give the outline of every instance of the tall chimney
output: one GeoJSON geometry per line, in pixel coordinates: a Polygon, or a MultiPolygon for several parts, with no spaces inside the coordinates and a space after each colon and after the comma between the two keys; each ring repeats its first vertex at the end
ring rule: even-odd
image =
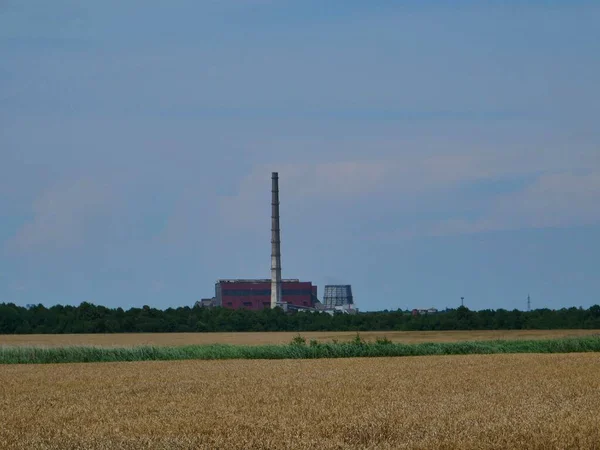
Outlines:
{"type": "Polygon", "coordinates": [[[271,308],[274,308],[282,302],[282,289],[281,266],[280,228],[279,217],[279,196],[278,173],[273,171],[272,176],[272,237],[271,241],[272,245],[271,264],[271,308]]]}

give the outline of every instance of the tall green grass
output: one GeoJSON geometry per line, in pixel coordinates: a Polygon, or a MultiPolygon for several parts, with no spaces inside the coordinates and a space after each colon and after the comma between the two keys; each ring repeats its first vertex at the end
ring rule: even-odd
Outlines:
{"type": "Polygon", "coordinates": [[[0,364],[35,364],[89,362],[142,361],[157,360],[214,360],[237,359],[301,359],[367,357],[387,357],[441,355],[488,354],[507,353],[559,353],[582,352],[600,352],[600,336],[542,340],[506,340],[467,342],[405,344],[391,342],[386,339],[371,343],[366,343],[358,336],[353,342],[320,343],[313,340],[307,345],[302,337],[297,337],[290,345],[270,345],[254,346],[232,345],[193,345],[174,347],[142,346],[123,348],[84,346],[76,346],[52,348],[11,346],[0,346],[0,364]]]}

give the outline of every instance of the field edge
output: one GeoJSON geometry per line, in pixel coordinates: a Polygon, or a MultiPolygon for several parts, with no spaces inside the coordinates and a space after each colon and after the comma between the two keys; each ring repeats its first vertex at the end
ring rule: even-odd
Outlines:
{"type": "Polygon", "coordinates": [[[332,358],[421,356],[514,353],[567,353],[600,352],[600,336],[576,337],[571,338],[536,340],[506,340],[405,344],[397,343],[384,339],[373,342],[365,342],[357,335],[354,341],[344,342],[324,343],[312,340],[308,343],[299,335],[292,343],[285,345],[263,345],[251,346],[224,344],[190,345],[167,347],[146,345],[131,347],[114,347],[80,346],[50,347],[0,346],[0,364],[33,364],[146,361],[187,360],[267,359],[309,359],[332,358]]]}

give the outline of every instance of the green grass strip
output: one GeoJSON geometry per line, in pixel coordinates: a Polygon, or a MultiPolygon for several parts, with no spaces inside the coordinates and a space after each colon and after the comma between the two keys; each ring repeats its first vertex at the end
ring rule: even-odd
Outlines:
{"type": "Polygon", "coordinates": [[[144,346],[117,348],[111,347],[77,346],[51,348],[14,346],[0,346],[0,364],[36,364],[59,363],[180,360],[270,359],[306,359],[329,358],[370,357],[386,357],[516,353],[551,353],[600,352],[600,336],[540,340],[505,340],[466,342],[408,344],[385,342],[364,343],[360,342],[323,343],[251,346],[235,345],[193,345],[173,347],[144,346]]]}

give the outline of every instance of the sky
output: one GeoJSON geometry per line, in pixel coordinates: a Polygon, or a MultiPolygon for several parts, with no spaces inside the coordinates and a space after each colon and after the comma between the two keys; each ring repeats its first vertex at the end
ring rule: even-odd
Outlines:
{"type": "Polygon", "coordinates": [[[113,307],[178,307],[212,296],[216,279],[270,277],[270,172],[280,173],[283,277],[314,282],[322,294],[325,284],[351,284],[360,310],[459,306],[461,296],[469,309],[526,309],[529,294],[533,308],[589,307],[600,302],[600,2],[435,1],[281,0],[123,1],[81,2],[73,0],[36,1],[0,0],[0,302],[53,305],[87,302],[113,307]]]}

